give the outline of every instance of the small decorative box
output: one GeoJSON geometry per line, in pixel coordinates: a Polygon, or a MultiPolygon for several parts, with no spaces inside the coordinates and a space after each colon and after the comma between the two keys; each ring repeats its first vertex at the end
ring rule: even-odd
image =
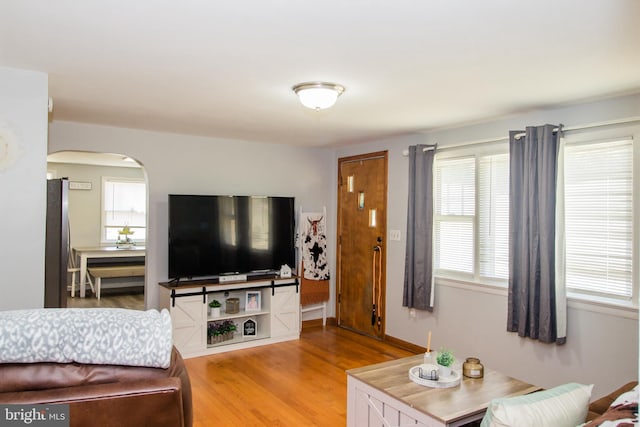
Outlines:
{"type": "Polygon", "coordinates": [[[230,298],[226,299],[226,313],[232,314],[240,312],[239,311],[240,303],[239,298],[230,298]]]}

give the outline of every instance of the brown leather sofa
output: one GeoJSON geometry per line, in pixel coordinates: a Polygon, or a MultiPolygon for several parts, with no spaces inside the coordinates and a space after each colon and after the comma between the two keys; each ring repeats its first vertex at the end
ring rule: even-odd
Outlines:
{"type": "Polygon", "coordinates": [[[178,351],[174,346],[171,356],[171,363],[168,369],[145,367],[110,365],[93,365],[74,363],[18,363],[0,364],[0,404],[69,404],[70,426],[102,426],[134,427],[146,426],[163,427],[192,426],[192,401],[190,380],[183,359],[178,351]]]}

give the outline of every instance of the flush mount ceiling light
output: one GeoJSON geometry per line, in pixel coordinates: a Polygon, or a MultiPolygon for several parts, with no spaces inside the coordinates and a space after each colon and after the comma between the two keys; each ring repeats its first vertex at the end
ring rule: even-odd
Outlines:
{"type": "Polygon", "coordinates": [[[295,85],[292,89],[298,96],[302,105],[308,108],[318,110],[330,108],[336,103],[338,97],[344,92],[345,88],[342,86],[337,84],[324,82],[308,82],[295,85]]]}

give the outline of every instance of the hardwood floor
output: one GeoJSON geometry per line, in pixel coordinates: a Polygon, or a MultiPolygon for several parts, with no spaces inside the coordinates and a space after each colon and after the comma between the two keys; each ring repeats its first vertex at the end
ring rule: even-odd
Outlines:
{"type": "Polygon", "coordinates": [[[304,327],[300,340],[275,344],[186,360],[192,386],[194,413],[194,427],[222,426],[344,426],[346,422],[346,370],[412,355],[412,352],[333,326],[304,327]]]}
{"type": "MultiPolygon", "coordinates": [[[[346,370],[412,355],[413,352],[333,326],[305,326],[298,340],[185,360],[192,386],[194,421],[193,427],[225,426],[344,426],[346,422],[346,370]]],[[[119,307],[144,310],[144,298],[143,294],[103,294],[100,301],[88,292],[87,298],[67,298],[67,307],[119,307]]]]}
{"type": "Polygon", "coordinates": [[[124,308],[138,310],[145,310],[144,300],[144,296],[141,292],[129,293],[106,293],[102,292],[101,299],[99,300],[89,291],[87,293],[85,298],[81,298],[77,295],[73,298],[69,295],[67,295],[67,307],[74,308],[93,308],[97,307],[124,308]]]}

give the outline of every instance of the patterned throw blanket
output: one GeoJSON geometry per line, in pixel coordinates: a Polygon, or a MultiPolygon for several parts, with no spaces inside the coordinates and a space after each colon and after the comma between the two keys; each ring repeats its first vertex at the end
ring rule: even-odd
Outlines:
{"type": "Polygon", "coordinates": [[[298,239],[297,245],[300,249],[301,253],[301,284],[300,301],[302,306],[306,306],[321,303],[330,299],[329,284],[330,275],[328,265],[326,231],[326,213],[305,213],[301,212],[299,220],[298,239]]]}
{"type": "Polygon", "coordinates": [[[166,309],[161,312],[155,310],[143,311],[112,308],[67,308],[65,309],[41,309],[6,311],[0,313],[0,363],[27,363],[50,362],[60,363],[105,364],[167,368],[170,364],[172,345],[172,330],[170,314],[166,309]]]}
{"type": "Polygon", "coordinates": [[[298,245],[301,248],[304,267],[303,277],[310,280],[326,280],[330,279],[327,255],[327,246],[325,228],[325,214],[301,213],[299,220],[298,245]]]}

